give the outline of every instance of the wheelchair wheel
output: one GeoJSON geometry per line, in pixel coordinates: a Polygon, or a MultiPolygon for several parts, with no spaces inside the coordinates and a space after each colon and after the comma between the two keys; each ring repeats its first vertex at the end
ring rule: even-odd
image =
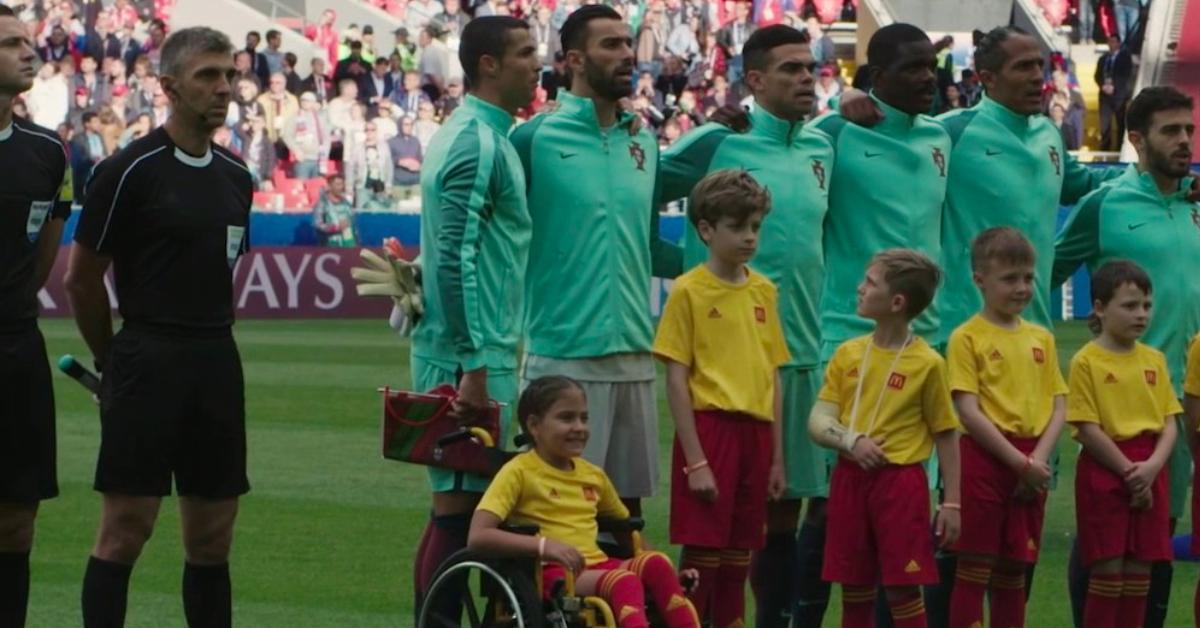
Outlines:
{"type": "Polygon", "coordinates": [[[528,561],[487,558],[469,550],[462,550],[451,556],[435,575],[423,601],[418,618],[417,628],[544,628],[544,618],[541,597],[536,589],[528,561]]]}

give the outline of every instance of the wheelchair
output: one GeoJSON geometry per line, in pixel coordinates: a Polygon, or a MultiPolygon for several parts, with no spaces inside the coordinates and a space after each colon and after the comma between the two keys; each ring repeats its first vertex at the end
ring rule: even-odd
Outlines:
{"type": "MultiPolygon", "coordinates": [[[[542,567],[534,558],[499,558],[464,549],[453,554],[435,573],[416,610],[418,628],[617,628],[617,621],[609,604],[599,597],[577,595],[572,573],[554,585],[548,600],[543,598],[542,567]]],[[[498,437],[498,407],[488,419],[466,425],[444,419],[448,390],[436,390],[426,394],[382,389],[384,404],[383,429],[383,456],[389,459],[493,476],[516,452],[503,451],[494,445],[498,437]]],[[[597,520],[600,533],[599,546],[612,559],[632,559],[642,552],[641,531],[645,523],[640,519],[615,520],[601,518],[597,520]]],[[[537,535],[537,526],[506,525],[502,528],[518,534],[537,535]]],[[[513,438],[515,449],[520,451],[532,444],[524,433],[513,438]]],[[[662,625],[650,600],[645,611],[652,626],[662,625]]]]}
{"type": "MultiPolygon", "coordinates": [[[[439,569],[425,595],[418,617],[417,628],[459,628],[464,625],[473,628],[617,628],[617,621],[609,604],[598,596],[583,596],[576,593],[572,574],[567,572],[565,579],[555,583],[548,600],[543,598],[543,580],[540,562],[531,558],[494,558],[465,548],[451,556],[439,569]]],[[[612,520],[598,519],[601,549],[611,558],[624,559],[634,558],[643,551],[640,533],[645,523],[640,519],[612,520]]],[[[646,613],[652,627],[663,625],[651,600],[647,599],[646,613]]],[[[537,527],[506,525],[502,528],[515,533],[537,535],[537,527]]]]}

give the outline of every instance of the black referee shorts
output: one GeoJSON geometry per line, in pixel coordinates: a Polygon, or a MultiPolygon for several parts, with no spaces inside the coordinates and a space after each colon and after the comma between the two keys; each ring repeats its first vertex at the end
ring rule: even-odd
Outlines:
{"type": "Polygon", "coordinates": [[[43,337],[34,321],[0,328],[0,501],[26,503],[57,497],[55,409],[50,369],[43,337]]]}
{"type": "Polygon", "coordinates": [[[99,492],[143,496],[165,496],[170,494],[173,475],[177,494],[184,496],[223,500],[248,493],[243,375],[240,357],[232,336],[206,337],[181,337],[125,327],[114,337],[101,382],[101,444],[94,487],[99,492]]]}

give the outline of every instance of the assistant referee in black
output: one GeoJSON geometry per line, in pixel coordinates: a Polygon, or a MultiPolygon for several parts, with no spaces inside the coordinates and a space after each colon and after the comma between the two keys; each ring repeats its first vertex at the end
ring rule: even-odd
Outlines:
{"type": "Polygon", "coordinates": [[[247,492],[243,367],[231,332],[234,319],[232,270],[239,256],[246,252],[253,179],[242,160],[210,141],[214,131],[223,124],[235,74],[230,40],[213,29],[198,27],[179,30],[168,38],[161,51],[161,85],[173,108],[166,124],[98,165],[88,185],[66,281],[76,321],[103,374],[100,397],[101,443],[94,487],[103,494],[102,519],[83,582],[82,605],[85,628],[123,626],[130,572],[153,528],[162,497],[171,494],[173,480],[178,495],[186,560],[183,576],[183,603],[190,628],[231,626],[231,588],[228,562],[239,496],[247,492]],[[123,327],[115,336],[102,277],[111,264],[123,327]]]}
{"type": "Polygon", "coordinates": [[[27,28],[8,7],[0,5],[0,628],[24,626],[29,590],[29,560],[34,534],[34,522],[40,501],[57,496],[54,397],[44,341],[36,323],[39,309],[37,294],[53,267],[65,219],[70,215],[71,183],[63,180],[68,171],[65,147],[53,131],[12,116],[12,101],[32,86],[37,57],[27,28]]]}

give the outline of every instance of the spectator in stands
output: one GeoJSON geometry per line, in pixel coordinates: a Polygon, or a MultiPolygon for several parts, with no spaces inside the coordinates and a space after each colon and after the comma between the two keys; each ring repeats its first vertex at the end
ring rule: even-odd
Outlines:
{"type": "Polygon", "coordinates": [[[841,84],[835,70],[834,66],[828,65],[824,65],[820,67],[818,79],[814,85],[814,89],[816,100],[815,105],[818,114],[823,113],[828,110],[830,101],[841,93],[841,84]]]}
{"type": "Polygon", "coordinates": [[[667,54],[664,58],[662,72],[654,83],[654,89],[658,94],[657,99],[652,99],[655,104],[661,108],[666,104],[673,104],[688,85],[688,78],[681,59],[673,55],[667,54]]]}
{"type": "Polygon", "coordinates": [[[74,2],[70,0],[63,0],[56,2],[45,2],[48,6],[46,15],[42,22],[42,30],[38,33],[37,40],[46,40],[54,27],[62,27],[68,40],[73,44],[78,43],[84,36],[86,32],[83,23],[77,18],[74,2]]]}
{"type": "Polygon", "coordinates": [[[697,105],[696,97],[696,93],[690,89],[681,93],[674,109],[673,108],[672,116],[680,126],[682,131],[686,132],[697,126],[701,125],[707,120],[697,105]]]}
{"type": "Polygon", "coordinates": [[[435,112],[438,119],[445,121],[463,102],[463,80],[460,78],[453,78],[447,83],[446,92],[435,104],[435,112]]]}
{"type": "Polygon", "coordinates": [[[327,184],[313,210],[313,226],[319,237],[322,245],[334,247],[353,247],[357,245],[357,240],[354,234],[354,211],[353,204],[346,194],[346,180],[342,175],[332,174],[327,177],[327,184]]]}
{"type": "Polygon", "coordinates": [[[396,136],[399,131],[393,104],[390,100],[386,100],[379,101],[375,115],[368,117],[377,124],[380,140],[387,141],[396,136]]]}
{"type": "Polygon", "coordinates": [[[418,68],[418,52],[416,44],[409,41],[409,32],[407,28],[403,27],[399,27],[394,32],[396,42],[394,51],[400,58],[400,67],[403,72],[414,71],[418,68]]]}
{"type": "Polygon", "coordinates": [[[300,98],[301,112],[284,127],[284,139],[294,163],[293,176],[300,179],[314,178],[319,175],[321,161],[328,158],[331,148],[332,128],[315,95],[311,92],[304,92],[300,98]]]}
{"type": "Polygon", "coordinates": [[[240,155],[248,168],[254,180],[255,189],[260,189],[262,182],[270,180],[272,172],[275,168],[277,157],[273,141],[268,133],[269,125],[267,120],[262,117],[254,116],[249,119],[249,126],[245,129],[239,129],[238,143],[241,147],[240,155]]]}
{"type": "Polygon", "coordinates": [[[437,16],[445,11],[444,5],[437,0],[410,0],[406,8],[405,25],[410,32],[420,32],[437,16]]]}
{"type": "Polygon", "coordinates": [[[961,74],[961,79],[958,85],[959,91],[963,99],[964,106],[968,108],[973,106],[979,102],[982,96],[982,87],[977,75],[974,71],[968,68],[963,70],[961,74]]]}
{"type": "Polygon", "coordinates": [[[256,86],[261,88],[263,84],[253,69],[253,55],[245,50],[240,50],[234,53],[234,63],[235,75],[233,80],[235,84],[239,81],[246,80],[253,82],[256,86]]]}
{"type": "Polygon", "coordinates": [[[393,76],[390,72],[390,61],[386,58],[380,57],[375,60],[373,71],[363,83],[363,95],[368,107],[368,117],[374,117],[379,111],[379,102],[390,101],[395,87],[393,76]]]}
{"type": "Polygon", "coordinates": [[[88,32],[85,38],[84,49],[84,54],[98,60],[120,57],[120,42],[111,30],[111,23],[106,19],[99,19],[95,24],[94,29],[88,32]]]}
{"type": "Polygon", "coordinates": [[[682,129],[678,119],[671,117],[665,120],[658,136],[659,140],[660,152],[674,143],[682,134],[682,129]]]}
{"type": "Polygon", "coordinates": [[[1073,38],[1076,43],[1092,44],[1095,40],[1095,26],[1096,8],[1092,0],[1076,0],[1075,6],[1073,11],[1075,27],[1074,29],[1073,38]]]}
{"type": "Polygon", "coordinates": [[[555,100],[559,89],[569,87],[569,82],[566,76],[565,65],[565,56],[560,52],[555,55],[552,67],[547,71],[543,71],[540,82],[541,89],[544,91],[549,100],[555,100]]]}
{"type": "Polygon", "coordinates": [[[335,131],[340,136],[349,127],[352,107],[358,103],[358,85],[354,79],[347,78],[338,83],[338,96],[329,101],[325,107],[329,120],[335,131]]]}
{"type": "MultiPolygon", "coordinates": [[[[154,92],[153,103],[149,112],[152,118],[152,122],[155,128],[163,126],[166,122],[170,115],[170,102],[168,97],[161,86],[154,92]]],[[[257,115],[262,115],[261,106],[257,115]]]]}
{"type": "Polygon", "coordinates": [[[103,106],[98,113],[98,118],[100,122],[100,135],[104,145],[104,155],[111,155],[117,151],[120,138],[125,128],[125,122],[108,106],[103,106]]]}
{"type": "Polygon", "coordinates": [[[142,53],[149,58],[153,73],[158,74],[160,69],[161,49],[166,37],[166,25],[161,19],[155,19],[150,22],[147,41],[143,44],[142,53]]]}
{"type": "Polygon", "coordinates": [[[810,38],[810,47],[815,61],[819,64],[825,64],[835,62],[836,57],[834,44],[832,40],[826,33],[825,29],[819,20],[815,17],[810,17],[805,20],[805,29],[808,33],[810,38]]]}
{"type": "Polygon", "coordinates": [[[706,117],[710,117],[713,111],[727,105],[733,104],[737,101],[730,92],[728,80],[725,75],[715,74],[712,80],[712,85],[707,94],[703,102],[703,110],[706,117]]]}
{"type": "Polygon", "coordinates": [[[671,28],[664,48],[666,53],[674,56],[682,60],[686,66],[690,66],[692,62],[700,53],[698,34],[701,22],[699,16],[693,15],[671,28]]]}
{"type": "MultiPolygon", "coordinates": [[[[249,117],[266,117],[262,105],[258,102],[259,92],[256,81],[253,77],[244,77],[237,80],[235,94],[230,104],[226,119],[226,126],[230,127],[236,137],[246,133],[249,128],[249,117]]],[[[152,105],[148,111],[151,115],[155,127],[160,126],[154,118],[152,105]]]]}
{"type": "Polygon", "coordinates": [[[298,60],[295,54],[291,52],[284,53],[280,71],[285,76],[285,87],[288,92],[297,97],[303,92],[303,81],[295,70],[298,60]]]}
{"type": "Polygon", "coordinates": [[[257,50],[261,42],[261,34],[257,31],[248,31],[245,37],[245,45],[244,52],[248,55],[250,63],[250,71],[258,78],[260,86],[266,86],[268,82],[271,72],[266,56],[257,50]]]}
{"type": "Polygon", "coordinates": [[[660,1],[654,0],[648,4],[645,15],[638,30],[635,56],[638,72],[648,72],[656,79],[662,69],[662,55],[664,51],[667,38],[667,33],[663,24],[663,18],[665,11],[660,1]]]}
{"type": "Polygon", "coordinates": [[[274,28],[266,32],[266,47],[260,54],[266,61],[268,75],[277,73],[283,71],[285,53],[281,50],[282,40],[282,33],[274,28]]]}
{"type": "Polygon", "coordinates": [[[51,28],[49,37],[46,39],[46,43],[38,48],[38,52],[39,56],[44,63],[57,62],[63,59],[71,59],[77,55],[73,43],[69,40],[66,30],[60,25],[56,25],[51,28]]]}
{"type": "Polygon", "coordinates": [[[1078,149],[1082,145],[1083,137],[1083,126],[1086,113],[1086,103],[1082,94],[1077,88],[1070,86],[1068,76],[1065,72],[1059,70],[1052,73],[1050,89],[1046,93],[1044,99],[1044,110],[1048,115],[1052,113],[1053,107],[1057,106],[1063,108],[1064,123],[1059,125],[1064,133],[1070,132],[1076,135],[1065,143],[1070,150],[1078,149]]]}
{"type": "Polygon", "coordinates": [[[643,125],[651,129],[658,129],[663,123],[665,119],[665,115],[662,110],[653,103],[645,95],[634,95],[632,102],[632,109],[634,113],[642,118],[643,125]]]}
{"type": "Polygon", "coordinates": [[[334,69],[338,62],[338,51],[340,43],[340,38],[336,29],[336,11],[329,8],[322,12],[319,24],[313,38],[314,45],[324,53],[326,68],[334,69]]]}
{"type": "Polygon", "coordinates": [[[414,124],[414,133],[421,142],[422,151],[427,151],[430,140],[440,127],[440,125],[434,118],[434,109],[433,104],[427,101],[420,104],[418,108],[417,118],[414,124]]]}
{"type": "MultiPolygon", "coordinates": [[[[355,102],[349,109],[348,121],[341,127],[337,127],[340,133],[343,150],[341,159],[344,163],[356,150],[358,145],[362,143],[365,137],[366,117],[366,107],[361,103],[355,102]]],[[[354,190],[353,184],[349,189],[354,190]]]]}
{"type": "MultiPolygon", "coordinates": [[[[130,109],[136,113],[149,112],[153,106],[154,93],[158,90],[159,84],[157,76],[150,74],[146,74],[135,82],[130,99],[130,109]]],[[[255,88],[255,97],[257,94],[257,85],[254,84],[254,80],[250,78],[250,82],[255,88]]]]}
{"type": "Polygon", "coordinates": [[[530,26],[529,33],[534,42],[539,60],[544,70],[552,66],[554,57],[562,49],[558,30],[551,24],[552,11],[551,7],[543,3],[538,5],[537,9],[534,15],[529,21],[530,26]]]}
{"type": "Polygon", "coordinates": [[[137,116],[137,113],[132,111],[128,105],[129,88],[125,85],[121,84],[112,87],[109,102],[109,106],[118,117],[128,123],[137,116]]]}
{"type": "Polygon", "coordinates": [[[1079,138],[1081,134],[1072,124],[1068,119],[1067,110],[1061,105],[1056,102],[1051,105],[1049,113],[1049,118],[1059,129],[1062,136],[1064,147],[1068,150],[1078,150],[1080,146],[1079,138]]]}
{"type": "Polygon", "coordinates": [[[263,118],[267,135],[270,142],[278,151],[279,157],[284,154],[285,147],[282,141],[282,132],[289,120],[299,113],[299,100],[286,90],[286,77],[281,73],[277,73],[270,76],[268,91],[256,99],[263,112],[263,118]]]}
{"type": "Polygon", "coordinates": [[[301,93],[306,92],[312,93],[316,98],[318,103],[325,104],[330,100],[334,91],[332,81],[326,72],[327,67],[325,58],[319,57],[314,57],[311,62],[310,76],[302,81],[301,86],[301,93]]]}
{"type": "Polygon", "coordinates": [[[392,184],[392,195],[398,201],[408,200],[419,194],[420,186],[420,169],[424,154],[419,140],[414,133],[414,118],[407,116],[401,119],[399,133],[388,141],[389,148],[394,164],[392,184]]]}
{"type": "Polygon", "coordinates": [[[118,31],[118,40],[119,46],[118,50],[119,58],[124,64],[126,72],[130,71],[133,68],[138,57],[142,55],[143,44],[133,36],[135,31],[133,26],[123,26],[118,31]]]}
{"type": "Polygon", "coordinates": [[[941,95],[941,106],[938,113],[944,113],[951,110],[965,108],[964,99],[956,83],[950,83],[941,95]]]}
{"type": "Polygon", "coordinates": [[[150,115],[144,113],[137,116],[133,122],[125,129],[118,141],[118,149],[122,149],[133,141],[146,136],[152,129],[152,121],[150,115]]]}
{"type": "Polygon", "coordinates": [[[736,0],[734,4],[734,14],[731,20],[720,29],[717,36],[717,44],[721,48],[727,63],[727,80],[736,84],[742,77],[742,49],[746,41],[756,28],[753,22],[749,20],[751,5],[750,0],[736,0]]]}
{"type": "Polygon", "coordinates": [[[362,44],[362,53],[364,61],[373,66],[377,59],[373,25],[367,24],[362,27],[361,36],[360,40],[362,44]]]}
{"type": "Polygon", "coordinates": [[[445,33],[445,39],[448,47],[457,52],[462,29],[472,19],[461,10],[461,0],[443,0],[444,11],[434,19],[440,23],[445,33]]]}
{"type": "Polygon", "coordinates": [[[108,156],[101,132],[101,122],[97,113],[88,111],[82,116],[82,129],[75,133],[70,149],[72,174],[76,189],[76,199],[81,199],[84,185],[90,176],[94,166],[108,156]]]}
{"type": "Polygon", "coordinates": [[[70,100],[69,86],[55,63],[45,63],[39,70],[31,89],[23,96],[33,123],[48,128],[55,128],[59,124],[67,120],[70,100]]]}
{"type": "Polygon", "coordinates": [[[418,70],[422,78],[422,87],[429,96],[430,100],[436,99],[444,90],[445,83],[451,76],[452,53],[441,39],[442,33],[440,26],[435,23],[429,23],[420,32],[419,43],[422,50],[418,64],[418,70]]]}
{"type": "Polygon", "coordinates": [[[366,200],[369,188],[381,184],[389,191],[392,184],[394,165],[388,144],[380,138],[378,126],[374,121],[367,121],[364,127],[364,136],[362,140],[347,145],[349,149],[344,159],[347,187],[354,190],[355,199],[360,203],[366,200]]]}
{"type": "Polygon", "coordinates": [[[1121,45],[1121,39],[1114,34],[1108,38],[1109,51],[1103,55],[1097,64],[1094,78],[1099,89],[1101,139],[1100,150],[1116,151],[1120,149],[1125,130],[1124,121],[1125,111],[1132,87],[1133,66],[1130,51],[1121,45]]]}
{"type": "Polygon", "coordinates": [[[73,101],[69,109],[67,122],[73,130],[77,131],[81,129],[83,124],[83,115],[89,111],[93,110],[90,102],[90,97],[86,87],[75,87],[73,101]]]}
{"type": "Polygon", "coordinates": [[[361,41],[351,40],[349,44],[349,55],[337,63],[334,73],[333,80],[339,87],[339,95],[342,86],[348,81],[352,82],[356,87],[356,97],[366,91],[365,84],[371,71],[371,66],[365,59],[363,55],[363,46],[361,41]]]}
{"type": "Polygon", "coordinates": [[[662,94],[655,88],[655,79],[652,73],[648,69],[638,73],[632,96],[635,97],[640,96],[646,98],[648,102],[657,108],[662,109],[665,105],[662,94]]]}
{"type": "Polygon", "coordinates": [[[115,0],[107,10],[108,14],[108,20],[118,32],[127,29],[131,30],[138,24],[139,20],[138,12],[131,4],[129,0],[115,0]]]}
{"type": "Polygon", "coordinates": [[[89,57],[82,57],[80,64],[80,73],[74,77],[72,88],[77,91],[81,86],[87,90],[89,100],[86,107],[94,107],[109,100],[110,92],[109,87],[103,77],[97,73],[98,65],[96,59],[89,57]]]}

